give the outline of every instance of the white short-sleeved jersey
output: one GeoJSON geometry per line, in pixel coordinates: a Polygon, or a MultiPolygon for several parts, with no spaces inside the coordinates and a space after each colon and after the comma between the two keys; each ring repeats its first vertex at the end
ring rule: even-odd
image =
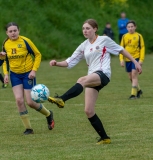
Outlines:
{"type": "Polygon", "coordinates": [[[124,48],[117,44],[111,39],[107,36],[98,36],[94,43],[91,44],[88,39],[86,40],[78,46],[78,47],[74,52],[71,57],[67,58],[66,61],[68,64],[68,68],[71,68],[77,64],[80,60],[85,59],[88,66],[88,74],[90,74],[96,71],[102,71],[110,80],[111,74],[110,59],[111,61],[110,53],[116,55],[118,55],[124,48]]]}

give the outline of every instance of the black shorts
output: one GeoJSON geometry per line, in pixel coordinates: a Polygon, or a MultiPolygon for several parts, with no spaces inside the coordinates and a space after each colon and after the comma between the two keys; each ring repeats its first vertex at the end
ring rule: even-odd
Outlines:
{"type": "Polygon", "coordinates": [[[89,88],[93,88],[97,90],[98,92],[111,81],[110,80],[102,71],[98,71],[94,72],[94,73],[98,74],[101,80],[101,85],[93,87],[87,87],[89,88]]]}

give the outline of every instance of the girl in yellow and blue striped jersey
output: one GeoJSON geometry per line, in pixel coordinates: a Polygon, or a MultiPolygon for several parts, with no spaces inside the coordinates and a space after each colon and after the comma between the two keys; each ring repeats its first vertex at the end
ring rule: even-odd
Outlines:
{"type": "Polygon", "coordinates": [[[4,42],[3,45],[3,52],[0,53],[6,53],[6,57],[3,64],[4,80],[6,84],[9,82],[9,69],[10,71],[10,78],[12,86],[12,88],[15,98],[19,113],[22,121],[26,129],[24,133],[25,135],[34,133],[29,119],[28,112],[24,99],[24,95],[27,105],[32,108],[46,116],[48,128],[50,130],[54,128],[54,126],[53,113],[47,109],[41,104],[40,103],[36,103],[32,100],[30,95],[31,89],[36,83],[36,72],[39,67],[41,60],[41,54],[31,40],[25,37],[19,35],[20,32],[17,24],[13,22],[11,22],[7,24],[6,29],[6,33],[8,37],[4,42]]]}
{"type": "MultiPolygon", "coordinates": [[[[136,25],[135,21],[131,20],[127,23],[126,27],[127,26],[128,33],[123,36],[121,42],[121,46],[122,46],[131,54],[134,59],[138,61],[141,66],[144,60],[145,54],[145,46],[144,41],[142,35],[136,32],[136,25]]],[[[132,84],[131,95],[129,98],[129,99],[133,99],[140,98],[143,92],[142,91],[140,88],[138,81],[138,73],[133,63],[128,58],[124,58],[122,54],[121,53],[119,57],[120,59],[120,64],[123,68],[124,66],[124,60],[125,62],[125,66],[126,70],[128,73],[129,78],[132,84]]]]}

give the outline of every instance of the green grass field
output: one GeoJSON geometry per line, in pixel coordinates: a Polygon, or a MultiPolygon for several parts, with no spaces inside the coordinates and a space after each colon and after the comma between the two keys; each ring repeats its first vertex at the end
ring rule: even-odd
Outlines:
{"type": "MultiPolygon", "coordinates": [[[[31,121],[35,134],[26,136],[23,135],[24,128],[18,114],[13,94],[10,86],[6,89],[0,89],[0,149],[0,160],[78,160],[153,160],[153,126],[152,128],[153,120],[153,74],[151,70],[152,69],[153,55],[147,55],[143,67],[143,74],[139,76],[139,82],[144,93],[142,98],[135,100],[127,100],[130,95],[131,85],[123,68],[120,67],[118,57],[112,57],[112,78],[110,83],[100,92],[96,107],[96,112],[101,119],[109,136],[111,137],[112,143],[108,145],[96,145],[96,138],[98,136],[89,123],[84,112],[84,93],[77,97],[66,102],[65,108],[60,110],[57,106],[46,101],[45,106],[54,111],[55,127],[52,131],[48,131],[45,117],[32,109],[29,109],[29,114],[31,118],[31,121]]],[[[37,73],[37,83],[42,83],[49,87],[52,96],[56,93],[61,94],[74,84],[79,77],[85,75],[87,71],[87,67],[84,61],[80,62],[77,66],[70,70],[63,68],[49,67],[49,61],[43,61],[39,70],[37,73]]]]}

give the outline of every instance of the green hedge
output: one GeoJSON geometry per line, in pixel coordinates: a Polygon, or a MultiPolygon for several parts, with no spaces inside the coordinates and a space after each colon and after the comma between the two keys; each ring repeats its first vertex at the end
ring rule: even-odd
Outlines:
{"type": "Polygon", "coordinates": [[[0,35],[0,42],[2,43],[6,36],[5,33],[4,27],[8,22],[13,21],[17,22],[20,27],[20,34],[29,38],[34,42],[43,55],[43,59],[60,58],[66,57],[70,55],[75,49],[84,39],[81,29],[82,29],[82,24],[85,20],[89,18],[93,18],[97,20],[99,24],[99,29],[98,33],[101,34],[106,22],[111,22],[113,29],[115,33],[115,39],[118,43],[118,37],[117,20],[120,16],[120,12],[124,10],[127,14],[127,17],[136,21],[138,26],[137,31],[141,33],[144,37],[147,53],[151,53],[153,49],[153,25],[152,21],[153,13],[149,8],[153,8],[153,3],[149,0],[142,1],[138,0],[77,0],[79,1],[73,0],[24,0],[20,1],[16,0],[0,0],[1,11],[0,16],[0,22],[1,26],[0,35]]]}

